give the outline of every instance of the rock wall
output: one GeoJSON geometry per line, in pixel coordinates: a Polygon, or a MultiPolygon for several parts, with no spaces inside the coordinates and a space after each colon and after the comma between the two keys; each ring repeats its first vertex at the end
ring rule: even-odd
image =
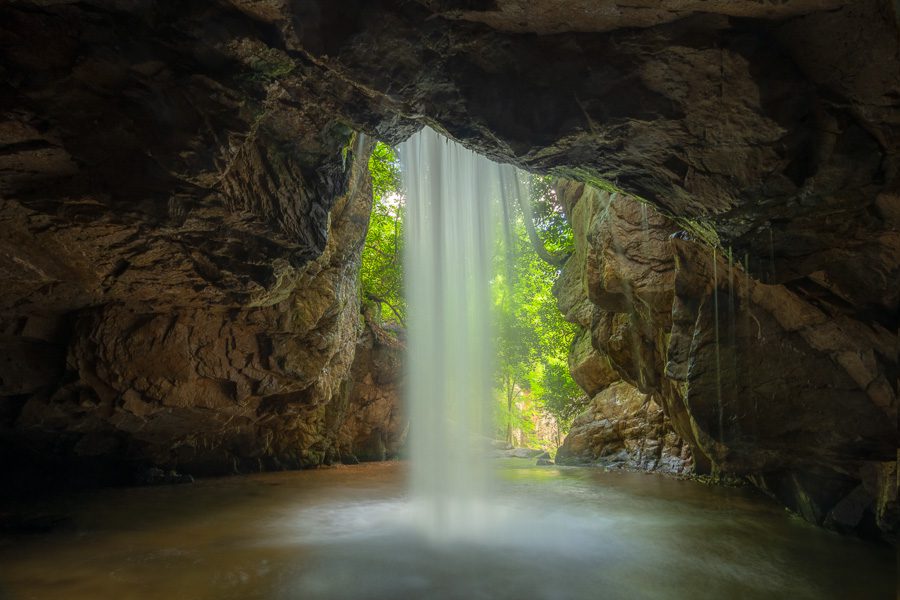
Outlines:
{"type": "MultiPolygon", "coordinates": [[[[566,264],[557,289],[561,309],[569,319],[585,327],[585,334],[574,343],[570,363],[575,379],[589,393],[597,393],[589,411],[578,419],[561,451],[566,460],[589,460],[620,465],[656,468],[656,454],[648,461],[643,460],[647,439],[666,454],[663,422],[690,445],[698,472],[748,477],[753,483],[811,521],[842,529],[896,536],[898,509],[896,490],[896,397],[889,379],[896,369],[896,334],[873,322],[861,322],[814,287],[763,284],[736,259],[692,237],[653,209],[628,196],[598,190],[577,182],[559,181],[558,192],[575,229],[576,251],[566,264]],[[648,408],[647,396],[660,403],[667,419],[648,408]]],[[[668,455],[683,452],[677,440],[668,455]]]]}
{"type": "Polygon", "coordinates": [[[357,3],[336,8],[312,2],[303,14],[311,25],[297,33],[306,55],[320,67],[404,115],[434,126],[484,154],[534,170],[567,176],[619,197],[627,194],[643,202],[634,208],[612,205],[619,218],[596,223],[611,229],[590,244],[595,259],[587,263],[587,302],[574,303],[576,312],[590,308],[591,345],[604,355],[620,378],[658,399],[677,433],[694,448],[695,467],[702,472],[745,474],[778,499],[813,521],[896,536],[898,344],[900,281],[898,109],[900,61],[897,5],[886,0],[695,3],[673,0],[651,8],[599,1],[574,26],[569,11],[583,5],[575,0],[547,0],[525,16],[516,2],[465,3],[424,0],[405,3],[357,3]],[[646,218],[669,220],[663,229],[647,228],[662,241],[649,257],[626,258],[642,237],[614,227],[643,231],[641,204],[658,209],[646,218]]]}
{"type": "Polygon", "coordinates": [[[574,251],[564,267],[554,289],[561,310],[568,320],[580,327],[569,353],[569,368],[573,378],[592,400],[585,412],[576,418],[555,459],[562,464],[594,463],[609,468],[624,468],[682,474],[692,473],[694,469],[691,449],[674,430],[664,410],[667,406],[660,397],[660,388],[646,385],[654,367],[660,367],[648,353],[647,340],[640,338],[648,329],[640,318],[639,309],[653,314],[664,321],[672,300],[670,254],[665,249],[665,231],[655,227],[651,234],[650,219],[658,226],[666,222],[654,213],[634,202],[619,204],[632,210],[624,219],[610,203],[608,195],[590,186],[566,180],[558,180],[556,191],[573,229],[574,251]],[[608,318],[615,318],[613,342],[596,348],[593,326],[608,318]],[[621,260],[621,264],[603,260],[604,253],[621,260]]]}
{"type": "Polygon", "coordinates": [[[689,474],[693,472],[692,458],[690,448],[673,430],[662,410],[648,395],[642,394],[634,387],[623,381],[617,381],[596,394],[587,410],[575,419],[563,443],[557,451],[555,463],[565,465],[592,464],[611,469],[623,468],[632,470],[655,471],[674,474],[689,474]]]}
{"type": "Polygon", "coordinates": [[[644,198],[696,236],[751,258],[751,269],[776,284],[822,272],[836,294],[853,296],[861,289],[882,289],[880,297],[853,300],[887,320],[893,320],[899,292],[886,289],[884,274],[899,275],[894,261],[884,263],[882,238],[891,232],[900,163],[896,98],[900,92],[900,59],[896,4],[887,0],[754,2],[664,2],[661,7],[629,6],[609,0],[593,3],[575,28],[562,16],[584,3],[577,0],[548,0],[524,19],[514,2],[459,3],[424,0],[417,2],[308,2],[298,16],[297,39],[307,57],[324,70],[368,95],[379,104],[442,130],[482,153],[538,172],[551,172],[644,198]]]}
{"type": "Polygon", "coordinates": [[[402,401],[403,365],[403,356],[405,349],[405,332],[401,330],[389,330],[382,327],[374,316],[366,313],[364,333],[358,339],[351,375],[346,417],[338,433],[337,447],[342,461],[351,464],[361,461],[373,461],[398,458],[404,450],[409,424],[402,401]]]}
{"type": "Polygon", "coordinates": [[[135,473],[150,465],[202,474],[313,466],[338,459],[337,438],[347,412],[350,372],[360,328],[356,277],[372,199],[366,166],[373,138],[352,137],[354,123],[338,107],[353,103],[353,94],[332,93],[333,82],[315,75],[318,69],[290,55],[274,30],[283,15],[225,3],[9,2],[0,7],[0,195],[0,270],[5,284],[0,291],[0,446],[8,481],[25,485],[130,481],[135,473]]]}
{"type": "Polygon", "coordinates": [[[133,303],[111,303],[65,315],[71,326],[65,357],[55,380],[37,381],[35,389],[20,389],[24,403],[7,423],[6,439],[18,452],[39,462],[48,459],[77,478],[122,479],[143,466],[154,465],[200,475],[312,466],[337,459],[336,438],[346,412],[349,376],[360,331],[357,282],[360,253],[372,202],[367,173],[368,146],[361,146],[348,170],[348,192],[336,200],[330,212],[327,242],[320,256],[290,274],[291,282],[283,282],[285,299],[267,306],[193,308],[177,306],[158,312],[133,303]]]}

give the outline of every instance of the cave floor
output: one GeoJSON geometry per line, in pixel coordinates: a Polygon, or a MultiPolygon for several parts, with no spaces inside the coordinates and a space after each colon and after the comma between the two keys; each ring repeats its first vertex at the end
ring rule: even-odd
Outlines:
{"type": "Polygon", "coordinates": [[[33,530],[0,534],[0,599],[121,599],[374,598],[630,598],[893,598],[896,575],[894,550],[810,526],[751,490],[714,487],[652,475],[608,472],[587,468],[533,467],[529,461],[512,459],[499,465],[499,481],[476,538],[464,535],[440,544],[421,538],[411,526],[411,512],[405,489],[405,464],[383,463],[301,472],[277,473],[204,480],[191,485],[104,490],[70,495],[7,510],[29,517],[33,530]]]}

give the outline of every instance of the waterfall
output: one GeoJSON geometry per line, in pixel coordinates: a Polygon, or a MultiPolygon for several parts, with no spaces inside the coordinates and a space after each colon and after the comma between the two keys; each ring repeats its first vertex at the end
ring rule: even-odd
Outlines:
{"type": "Polygon", "coordinates": [[[501,188],[501,177],[514,167],[497,165],[426,127],[399,147],[406,198],[404,263],[408,318],[407,404],[410,414],[411,493],[415,511],[426,534],[435,539],[478,535],[485,510],[490,476],[486,451],[489,447],[492,387],[491,267],[494,248],[495,211],[501,188]]]}

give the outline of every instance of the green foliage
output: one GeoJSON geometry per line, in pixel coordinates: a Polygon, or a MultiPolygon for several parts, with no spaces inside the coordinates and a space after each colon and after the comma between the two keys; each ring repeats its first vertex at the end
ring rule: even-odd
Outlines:
{"type": "MultiPolygon", "coordinates": [[[[558,310],[552,288],[560,270],[540,258],[529,240],[522,211],[516,206],[509,206],[510,216],[502,235],[498,235],[498,246],[495,256],[493,289],[496,354],[496,400],[494,410],[497,437],[510,439],[516,431],[517,441],[529,446],[543,445],[552,450],[555,445],[539,439],[534,424],[543,415],[553,415],[564,432],[583,403],[583,394],[569,375],[567,364],[568,351],[576,328],[566,321],[558,310]]],[[[378,142],[369,161],[373,190],[373,209],[363,252],[360,275],[362,300],[372,306],[383,321],[404,322],[406,309],[402,293],[403,198],[400,186],[400,168],[396,153],[387,145],[378,142]]],[[[528,176],[530,180],[532,215],[536,231],[549,253],[558,256],[572,253],[573,236],[557,198],[550,177],[528,176]]]]}
{"type": "MultiPolygon", "coordinates": [[[[373,195],[376,206],[386,207],[385,201],[390,195],[400,195],[400,163],[395,151],[390,146],[378,141],[369,160],[369,170],[372,177],[373,195]]],[[[395,205],[391,204],[391,209],[395,205]]]]}
{"type": "Polygon", "coordinates": [[[563,208],[556,195],[552,176],[545,176],[531,175],[530,180],[530,195],[532,216],[535,222],[535,226],[547,250],[553,255],[570,254],[574,251],[574,240],[572,228],[566,219],[563,208]]]}
{"type": "Polygon", "coordinates": [[[296,66],[295,62],[285,53],[275,48],[268,47],[264,47],[248,58],[248,66],[262,79],[268,81],[275,81],[292,73],[296,66]]]}
{"type": "Polygon", "coordinates": [[[567,362],[559,357],[552,357],[545,362],[534,387],[535,393],[542,401],[543,408],[557,419],[562,430],[567,430],[576,416],[585,409],[589,399],[571,377],[567,362]]]}
{"type": "Polygon", "coordinates": [[[382,320],[404,323],[405,315],[405,305],[402,293],[402,247],[403,241],[402,218],[403,198],[400,192],[400,171],[398,158],[394,150],[385,144],[378,142],[369,160],[369,169],[372,179],[373,207],[362,257],[360,276],[363,302],[373,304],[382,320]]]}
{"type": "MultiPolygon", "coordinates": [[[[542,260],[529,241],[522,212],[511,206],[511,221],[501,240],[505,240],[507,247],[497,253],[496,275],[494,288],[495,320],[497,331],[497,368],[498,404],[497,435],[511,441],[513,430],[518,429],[528,438],[529,428],[521,426],[524,420],[530,423],[541,413],[549,413],[555,417],[561,429],[566,431],[584,395],[571,378],[567,365],[568,351],[575,333],[575,326],[563,319],[551,290],[559,274],[558,268],[542,260]]],[[[555,255],[571,253],[573,246],[573,235],[559,203],[549,177],[530,176],[532,211],[536,230],[548,251],[555,255]]],[[[531,439],[532,445],[538,445],[537,440],[531,439]]]]}

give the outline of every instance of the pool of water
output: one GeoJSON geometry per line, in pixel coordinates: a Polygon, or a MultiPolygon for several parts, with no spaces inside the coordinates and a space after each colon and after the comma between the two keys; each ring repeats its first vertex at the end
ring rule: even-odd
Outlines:
{"type": "Polygon", "coordinates": [[[897,572],[893,549],[820,530],[793,516],[750,489],[719,488],[652,475],[604,472],[592,469],[531,466],[528,461],[508,461],[499,470],[499,481],[477,524],[449,540],[436,541],[420,534],[406,492],[406,466],[401,463],[372,464],[315,471],[268,474],[198,481],[192,485],[95,491],[3,510],[7,514],[30,515],[40,531],[0,535],[0,599],[304,599],[567,599],[713,598],[894,599],[897,572]]]}

